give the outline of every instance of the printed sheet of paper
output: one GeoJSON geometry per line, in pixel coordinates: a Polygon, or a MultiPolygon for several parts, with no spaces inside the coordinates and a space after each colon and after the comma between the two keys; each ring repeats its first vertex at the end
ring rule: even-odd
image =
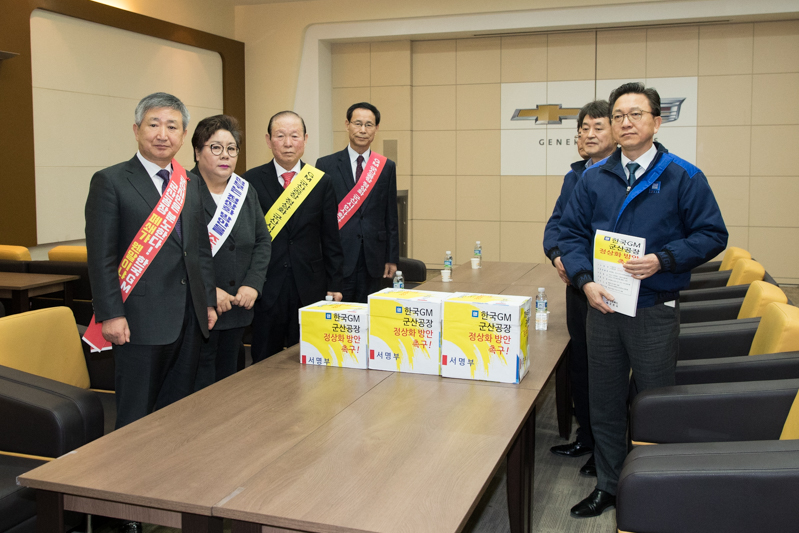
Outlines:
{"type": "Polygon", "coordinates": [[[606,304],[615,311],[632,317],[636,317],[637,302],[640,286],[640,280],[635,279],[623,269],[623,264],[631,259],[642,257],[645,253],[646,240],[643,238],[605,231],[597,230],[594,243],[594,281],[601,285],[614,296],[614,301],[605,300],[606,304]]]}

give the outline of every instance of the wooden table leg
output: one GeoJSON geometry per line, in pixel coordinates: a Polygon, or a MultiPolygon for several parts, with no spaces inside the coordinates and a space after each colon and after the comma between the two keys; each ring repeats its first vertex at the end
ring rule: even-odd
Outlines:
{"type": "Polygon", "coordinates": [[[570,342],[563,353],[555,369],[556,405],[559,434],[563,439],[569,439],[571,434],[573,407],[571,393],[570,366],[570,342]]]}
{"type": "Polygon", "coordinates": [[[233,520],[232,523],[231,533],[261,533],[262,529],[262,525],[254,523],[236,520],[233,520]]]}
{"type": "Polygon", "coordinates": [[[12,297],[11,310],[12,314],[16,314],[28,311],[30,310],[28,290],[12,290],[12,297]]]}
{"type": "Polygon", "coordinates": [[[532,533],[534,456],[535,452],[535,406],[516,439],[512,444],[507,456],[507,493],[510,528],[511,533],[532,533]]]}
{"type": "Polygon", "coordinates": [[[36,491],[37,497],[37,533],[63,533],[65,529],[64,520],[64,494],[39,489],[36,491]]]}
{"type": "Polygon", "coordinates": [[[64,288],[64,305],[74,311],[73,304],[73,289],[74,281],[68,281],[63,284],[64,288]]]}
{"type": "Polygon", "coordinates": [[[181,523],[182,525],[182,531],[197,533],[223,533],[223,519],[218,517],[199,515],[188,513],[182,513],[181,523]]]}

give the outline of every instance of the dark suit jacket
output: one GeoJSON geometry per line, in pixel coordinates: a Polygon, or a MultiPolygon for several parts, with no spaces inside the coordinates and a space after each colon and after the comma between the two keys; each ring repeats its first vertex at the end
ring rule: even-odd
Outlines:
{"type": "Polygon", "coordinates": [[[92,179],[85,209],[89,276],[93,295],[93,303],[97,322],[121,316],[126,316],[130,330],[132,344],[149,345],[163,345],[173,343],[181,332],[188,289],[191,293],[195,314],[203,333],[207,338],[207,307],[216,305],[212,258],[208,236],[201,209],[199,186],[201,178],[190,174],[181,220],[183,238],[181,242],[174,230],[123,305],[117,269],[129,245],[160,199],[160,195],[140,161],[135,155],[132,159],[97,172],[92,179]]]}
{"type": "MultiPolygon", "coordinates": [[[[267,310],[275,301],[282,285],[288,281],[288,272],[292,272],[303,306],[325,299],[326,292],[340,292],[342,288],[342,254],[337,221],[337,206],[331,182],[327,176],[323,176],[318,183],[272,242],[271,256],[260,304],[267,310]]],[[[265,214],[284,191],[278,180],[276,169],[273,161],[249,170],[243,176],[256,190],[262,208],[265,214]]]]}
{"type": "MultiPolygon", "coordinates": [[[[341,230],[340,234],[344,258],[343,276],[347,277],[353,274],[358,259],[362,237],[367,268],[370,276],[374,278],[383,277],[385,263],[399,263],[399,244],[396,175],[396,167],[394,161],[388,160],[371,193],[341,230]]],[[[347,148],[341,151],[319,159],[316,164],[317,168],[325,172],[331,179],[335,193],[337,206],[354,186],[355,181],[347,148]]]]}
{"type": "MultiPolygon", "coordinates": [[[[250,186],[238,217],[231,233],[213,258],[216,286],[235,296],[238,290],[242,285],[254,288],[261,294],[263,287],[271,252],[271,238],[268,232],[265,221],[254,187],[250,186]]],[[[252,322],[254,311],[234,305],[231,310],[222,314],[213,330],[224,330],[247,326],[252,322]]],[[[217,206],[204,180],[200,179],[200,192],[207,227],[216,211],[217,206]]],[[[191,173],[200,176],[199,168],[195,166],[191,173]]]]}

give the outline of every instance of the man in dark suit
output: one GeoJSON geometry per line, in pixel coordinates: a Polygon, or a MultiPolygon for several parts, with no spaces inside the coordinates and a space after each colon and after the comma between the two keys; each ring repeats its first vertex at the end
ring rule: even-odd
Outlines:
{"type": "Polygon", "coordinates": [[[102,336],[114,345],[117,429],[191,393],[197,366],[200,344],[216,321],[216,299],[212,259],[208,235],[202,213],[198,185],[201,178],[188,174],[184,205],[178,221],[124,303],[117,270],[129,247],[153,212],[173,172],[172,163],[185,138],[189,117],[185,106],[178,98],[165,93],[155,93],[142,99],[136,109],[133,129],[139,149],[132,159],[97,172],[92,179],[85,209],[88,264],[96,323],[102,323],[102,336]]]}
{"type": "MultiPolygon", "coordinates": [[[[399,261],[399,244],[396,175],[396,165],[392,160],[387,161],[371,192],[352,217],[340,230],[344,261],[343,273],[344,277],[343,294],[344,301],[367,303],[368,295],[379,290],[381,278],[393,278],[399,261]]],[[[379,128],[381,112],[374,106],[365,102],[353,104],[348,110],[345,121],[350,143],[344,150],[319,159],[315,165],[331,178],[337,203],[341,202],[350,192],[358,181],[371,154],[371,145],[379,128]]]]}
{"type": "MultiPolygon", "coordinates": [[[[273,239],[269,265],[261,298],[256,302],[253,323],[252,358],[255,363],[299,342],[299,308],[323,299],[329,294],[337,301],[341,301],[342,255],[337,222],[337,205],[330,178],[325,175],[320,180],[273,239]]],[[[273,116],[269,121],[266,141],[274,156],[273,161],[247,171],[243,177],[256,189],[263,212],[267,213],[305,164],[300,159],[304,152],[307,136],[305,124],[300,116],[290,111],[283,111],[273,116]]]]}

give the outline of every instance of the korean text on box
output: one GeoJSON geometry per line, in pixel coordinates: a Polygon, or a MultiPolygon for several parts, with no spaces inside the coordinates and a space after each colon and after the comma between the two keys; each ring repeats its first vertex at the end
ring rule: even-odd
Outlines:
{"type": "Polygon", "coordinates": [[[384,370],[439,375],[441,330],[442,302],[450,293],[387,288],[369,296],[369,368],[384,370]]]}
{"type": "Polygon", "coordinates": [[[300,338],[300,363],[308,364],[367,369],[368,323],[368,305],[360,303],[342,303],[326,301],[321,301],[299,309],[299,316],[301,333],[300,338]]]}
{"type": "Polygon", "coordinates": [[[529,369],[528,340],[532,301],[531,297],[457,293],[444,301],[442,337],[441,375],[445,377],[512,383],[519,383],[529,369]]]}

